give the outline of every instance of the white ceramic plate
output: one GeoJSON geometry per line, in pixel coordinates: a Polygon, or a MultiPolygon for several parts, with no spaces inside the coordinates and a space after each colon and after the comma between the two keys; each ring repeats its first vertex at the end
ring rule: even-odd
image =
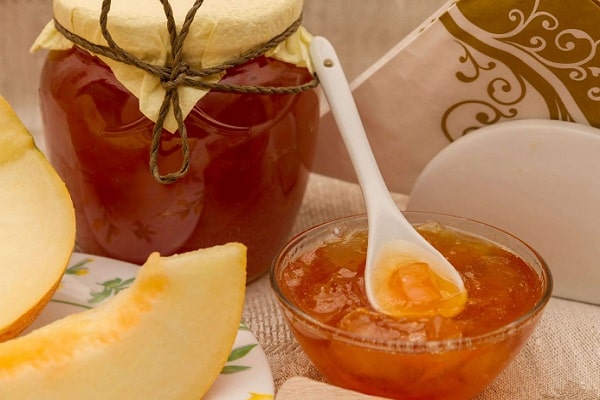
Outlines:
{"type": "MultiPolygon", "coordinates": [[[[131,284],[139,267],[131,264],[103,257],[78,253],[74,253],[60,287],[49,304],[28,331],[49,323],[66,315],[94,307],[111,297],[131,284]]],[[[244,325],[240,324],[237,337],[230,356],[230,360],[226,365],[223,372],[214,384],[203,400],[262,400],[273,399],[274,387],[271,371],[265,355],[254,336],[244,325]]]]}
{"type": "Polygon", "coordinates": [[[521,120],[492,125],[472,132],[448,146],[435,156],[417,179],[407,206],[409,210],[435,211],[458,215],[486,222],[512,233],[534,247],[548,263],[554,278],[554,295],[600,305],[600,130],[579,124],[548,120],[521,120]]]}

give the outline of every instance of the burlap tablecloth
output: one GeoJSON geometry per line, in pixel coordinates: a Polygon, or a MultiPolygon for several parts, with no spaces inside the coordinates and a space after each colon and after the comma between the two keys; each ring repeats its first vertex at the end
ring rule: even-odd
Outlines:
{"type": "MultiPolygon", "coordinates": [[[[564,399],[583,400],[600,399],[600,307],[558,299],[552,299],[539,326],[517,359],[478,400],[564,399]]],[[[329,0],[325,2],[306,2],[306,22],[313,32],[329,37],[335,42],[351,78],[398,40],[410,28],[444,0],[382,0],[375,9],[371,3],[358,0],[329,0]],[[370,17],[377,20],[377,24],[363,24],[370,17]],[[363,46],[355,46],[357,42],[369,43],[368,50],[363,46]]],[[[51,17],[51,0],[0,0],[0,32],[3,38],[0,47],[0,92],[10,101],[43,148],[43,143],[38,136],[41,130],[37,99],[37,82],[44,54],[30,55],[27,50],[43,26],[51,17]]],[[[303,376],[319,380],[323,379],[298,346],[287,327],[271,290],[267,275],[248,286],[244,316],[245,321],[254,333],[265,352],[271,367],[276,390],[291,376],[303,376]]],[[[304,204],[293,232],[298,232],[316,224],[338,217],[364,212],[362,197],[357,185],[313,174],[310,182],[304,204]]],[[[396,198],[400,207],[406,205],[406,197],[399,194],[396,198]]],[[[326,158],[323,162],[330,163],[332,159],[326,158]]]]}
{"type": "MultiPolygon", "coordinates": [[[[574,400],[600,400],[600,306],[553,298],[547,307],[540,323],[520,354],[507,369],[477,400],[565,399],[574,400]]],[[[323,381],[322,377],[302,351],[288,328],[271,289],[267,275],[248,285],[243,319],[255,335],[266,354],[272,370],[276,391],[289,377],[302,376],[323,381]]],[[[364,212],[364,205],[358,185],[319,175],[313,174],[309,183],[304,203],[294,229],[295,233],[322,222],[335,218],[364,212]]],[[[402,208],[406,203],[406,196],[396,195],[397,204],[402,208]]]]}

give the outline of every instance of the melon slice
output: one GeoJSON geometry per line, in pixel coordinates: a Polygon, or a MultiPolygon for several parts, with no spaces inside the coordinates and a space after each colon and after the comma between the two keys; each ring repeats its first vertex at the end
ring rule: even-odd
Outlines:
{"type": "Polygon", "coordinates": [[[0,344],[0,400],[199,400],[216,380],[233,346],[241,318],[246,285],[246,248],[237,242],[162,258],[155,252],[139,270],[136,279],[130,288],[122,291],[96,308],[67,316],[22,336],[0,344]]]}
{"type": "Polygon", "coordinates": [[[31,324],[51,298],[59,284],[73,249],[75,237],[75,216],[72,201],[64,183],[41,152],[36,148],[32,137],[8,103],[0,96],[0,289],[0,341],[15,337],[31,324]]]}

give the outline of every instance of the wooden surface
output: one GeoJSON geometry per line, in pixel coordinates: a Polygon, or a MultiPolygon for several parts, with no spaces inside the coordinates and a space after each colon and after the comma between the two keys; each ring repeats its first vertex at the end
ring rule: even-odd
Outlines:
{"type": "Polygon", "coordinates": [[[385,400],[381,397],[370,396],[355,392],[343,389],[330,385],[302,377],[294,377],[287,380],[281,387],[276,397],[276,400],[332,400],[336,399],[353,400],[385,400]]]}

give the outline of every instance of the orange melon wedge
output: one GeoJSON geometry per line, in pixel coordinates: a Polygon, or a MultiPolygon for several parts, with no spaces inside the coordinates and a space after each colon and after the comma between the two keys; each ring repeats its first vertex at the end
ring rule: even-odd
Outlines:
{"type": "Polygon", "coordinates": [[[64,183],[44,156],[36,147],[33,139],[5,98],[0,97],[0,342],[16,336],[31,324],[51,298],[59,284],[73,249],[75,237],[75,216],[71,198],[64,183]]]}
{"type": "Polygon", "coordinates": [[[246,284],[246,249],[242,244],[231,243],[224,245],[168,257],[152,254],[140,269],[133,284],[96,308],[70,315],[15,339],[0,343],[0,400],[199,400],[206,393],[218,376],[233,346],[241,318],[246,284]]]}

